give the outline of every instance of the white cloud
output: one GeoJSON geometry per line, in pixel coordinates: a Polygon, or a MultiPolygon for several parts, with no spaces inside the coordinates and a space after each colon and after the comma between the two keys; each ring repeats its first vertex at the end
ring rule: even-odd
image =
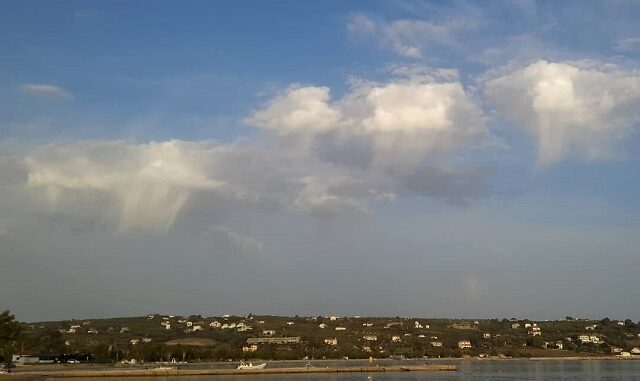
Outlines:
{"type": "Polygon", "coordinates": [[[215,246],[222,246],[222,250],[229,250],[237,252],[241,254],[254,254],[261,253],[264,247],[262,243],[258,240],[249,236],[241,234],[224,225],[212,225],[205,233],[205,237],[209,238],[215,246]]]}
{"type": "Polygon", "coordinates": [[[614,47],[615,51],[623,53],[640,53],[640,37],[636,37],[634,38],[628,38],[617,41],[614,47]]]}
{"type": "Polygon", "coordinates": [[[538,61],[530,65],[499,76],[486,82],[484,92],[501,114],[536,137],[538,145],[538,165],[544,166],[560,161],[570,156],[574,156],[590,160],[613,158],[619,155],[619,144],[632,132],[634,125],[640,121],[640,77],[637,73],[621,70],[609,65],[584,62],[557,62],[538,61]]]}
{"type": "Polygon", "coordinates": [[[248,123],[262,128],[283,133],[318,131],[333,128],[340,118],[340,114],[328,104],[330,98],[329,89],[325,87],[303,87],[299,85],[293,85],[282,94],[273,99],[265,109],[255,112],[251,118],[247,120],[248,123]]]}
{"type": "MultiPolygon", "coordinates": [[[[337,100],[331,100],[328,87],[292,86],[248,117],[247,121],[273,134],[276,139],[272,146],[260,141],[233,143],[171,141],[142,143],[103,140],[54,143],[36,148],[26,154],[24,160],[27,190],[43,199],[54,216],[88,222],[85,226],[114,227],[120,231],[135,230],[168,231],[180,217],[228,209],[231,204],[237,209],[287,211],[322,217],[340,214],[365,214],[371,203],[394,201],[397,195],[417,194],[453,202],[481,197],[486,190],[484,177],[469,171],[459,171],[447,161],[447,154],[479,145],[490,138],[482,112],[457,79],[456,72],[414,67],[404,69],[397,67],[393,69],[398,76],[385,83],[355,81],[347,94],[337,100]]],[[[213,217],[205,225],[226,223],[213,217]]]]}
{"type": "Polygon", "coordinates": [[[46,84],[25,84],[20,86],[21,91],[31,94],[37,95],[41,95],[64,99],[68,100],[73,99],[73,95],[67,91],[62,88],[58,86],[46,84]]]}
{"type": "Polygon", "coordinates": [[[328,89],[317,87],[291,88],[284,94],[277,97],[263,110],[256,111],[249,120],[255,125],[284,134],[294,132],[307,134],[317,138],[316,143],[321,144],[326,156],[332,156],[330,152],[343,153],[349,150],[341,148],[345,144],[351,147],[361,147],[363,152],[370,156],[368,164],[381,169],[396,167],[416,167],[430,154],[443,154],[460,147],[472,145],[486,138],[488,134],[483,113],[457,79],[456,73],[451,71],[419,70],[413,67],[406,70],[394,69],[395,74],[409,74],[408,78],[396,77],[388,83],[375,83],[355,80],[351,90],[340,99],[331,102],[328,89]],[[314,112],[309,112],[311,102],[314,112]]]}
{"type": "Polygon", "coordinates": [[[396,20],[389,23],[377,22],[363,15],[357,15],[348,23],[347,28],[352,35],[360,36],[374,39],[383,47],[390,49],[400,55],[412,58],[420,58],[423,54],[426,47],[433,44],[440,45],[450,45],[455,44],[457,35],[463,32],[474,28],[476,23],[468,19],[456,19],[438,23],[432,21],[408,19],[396,20]]]}
{"type": "Polygon", "coordinates": [[[38,148],[25,159],[28,171],[28,187],[43,191],[52,208],[73,208],[73,202],[87,196],[93,201],[98,200],[92,196],[103,197],[115,203],[115,210],[105,210],[105,214],[115,214],[120,229],[169,229],[193,190],[216,190],[224,183],[211,177],[208,156],[215,152],[216,146],[210,143],[190,143],[175,141],[137,145],[119,141],[95,141],[91,142],[80,142],[68,145],[50,145],[38,148]]]}

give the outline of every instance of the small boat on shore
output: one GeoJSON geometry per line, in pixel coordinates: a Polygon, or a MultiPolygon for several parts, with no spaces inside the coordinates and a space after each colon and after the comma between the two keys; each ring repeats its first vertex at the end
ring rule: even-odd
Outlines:
{"type": "Polygon", "coordinates": [[[247,364],[242,361],[241,361],[237,368],[239,370],[258,370],[263,369],[266,367],[266,363],[259,364],[253,365],[251,362],[247,364]]]}

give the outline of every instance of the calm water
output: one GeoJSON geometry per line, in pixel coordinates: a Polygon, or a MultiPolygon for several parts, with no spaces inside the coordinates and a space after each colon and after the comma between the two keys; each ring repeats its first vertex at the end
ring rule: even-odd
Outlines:
{"type": "MultiPolygon", "coordinates": [[[[218,381],[235,381],[248,380],[273,381],[277,380],[292,381],[403,381],[422,380],[445,381],[498,380],[543,380],[547,381],[568,380],[585,381],[606,380],[619,381],[636,380],[640,381],[640,361],[581,360],[555,360],[549,361],[535,360],[507,360],[505,361],[448,361],[458,365],[458,372],[425,372],[377,373],[315,374],[291,375],[229,376],[164,377],[156,378],[156,381],[218,381]]],[[[124,381],[120,378],[104,378],[96,379],[80,378],[73,381],[124,381]]],[[[126,381],[151,381],[152,379],[146,378],[127,378],[126,381]]],[[[287,363],[289,367],[297,364],[287,363]]],[[[282,364],[271,364],[275,367],[282,364]]]]}

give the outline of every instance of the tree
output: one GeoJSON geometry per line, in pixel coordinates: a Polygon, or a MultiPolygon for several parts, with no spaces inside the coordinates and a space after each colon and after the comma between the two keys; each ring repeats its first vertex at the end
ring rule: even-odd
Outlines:
{"type": "Polygon", "coordinates": [[[20,323],[16,320],[14,315],[12,315],[8,310],[0,313],[0,354],[4,357],[9,357],[14,342],[19,336],[21,331],[21,327],[20,323]]]}

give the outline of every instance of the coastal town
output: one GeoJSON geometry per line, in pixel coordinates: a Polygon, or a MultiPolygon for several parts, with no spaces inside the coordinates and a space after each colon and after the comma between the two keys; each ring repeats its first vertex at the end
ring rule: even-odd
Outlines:
{"type": "Polygon", "coordinates": [[[293,317],[252,315],[240,316],[229,315],[205,317],[198,315],[185,316],[150,314],[139,317],[28,323],[16,323],[20,332],[9,340],[0,341],[3,361],[18,366],[33,364],[93,362],[97,363],[138,364],[148,362],[176,363],[259,359],[272,360],[459,358],[597,357],[609,357],[623,359],[640,359],[640,321],[608,319],[592,320],[570,317],[561,320],[545,321],[512,318],[492,319],[425,319],[421,318],[342,316],[293,317]]]}

